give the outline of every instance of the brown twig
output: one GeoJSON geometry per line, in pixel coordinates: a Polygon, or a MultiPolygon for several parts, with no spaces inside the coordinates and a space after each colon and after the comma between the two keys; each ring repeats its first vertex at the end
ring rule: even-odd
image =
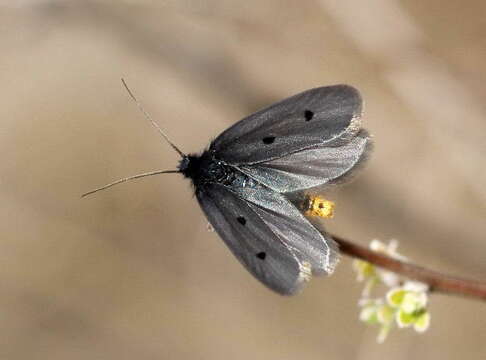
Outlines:
{"type": "Polygon", "coordinates": [[[375,252],[365,247],[357,245],[336,235],[332,235],[334,239],[339,245],[341,252],[349,256],[361,259],[398,274],[410,279],[425,283],[429,286],[430,291],[466,296],[486,301],[486,282],[479,281],[454,277],[410,263],[401,261],[390,257],[384,254],[375,252]]]}

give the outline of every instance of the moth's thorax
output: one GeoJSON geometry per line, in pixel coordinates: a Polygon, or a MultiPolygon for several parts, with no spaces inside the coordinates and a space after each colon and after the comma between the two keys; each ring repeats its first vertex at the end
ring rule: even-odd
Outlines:
{"type": "Polygon", "coordinates": [[[184,176],[191,179],[195,187],[198,187],[208,183],[217,183],[232,187],[243,187],[256,185],[255,181],[237,169],[216,158],[212,152],[209,150],[203,152],[201,155],[191,154],[184,157],[179,164],[179,169],[184,176]]]}

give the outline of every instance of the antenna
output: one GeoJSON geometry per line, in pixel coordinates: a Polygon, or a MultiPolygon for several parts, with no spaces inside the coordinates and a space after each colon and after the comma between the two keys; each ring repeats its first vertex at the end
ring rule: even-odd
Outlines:
{"type": "Polygon", "coordinates": [[[132,176],[120,179],[108,184],[90,191],[81,195],[81,197],[83,197],[108,188],[121,183],[131,180],[138,179],[144,177],[166,173],[178,173],[181,171],[175,170],[158,170],[156,171],[148,172],[139,174],[132,176]]]}
{"type": "MultiPolygon", "coordinates": [[[[143,173],[120,179],[85,193],[80,196],[83,197],[90,195],[99,191],[104,190],[118,184],[132,180],[155,175],[167,173],[180,173],[180,170],[157,170],[154,171],[143,173]]],[[[182,158],[186,158],[186,156],[176,145],[171,142],[167,136],[158,125],[145,110],[141,104],[131,91],[123,78],[121,80],[125,88],[129,94],[132,99],[144,115],[150,122],[158,131],[162,136],[182,158]]]]}
{"type": "Polygon", "coordinates": [[[125,88],[132,99],[136,104],[137,106],[144,115],[157,130],[162,136],[170,145],[181,157],[185,157],[185,155],[175,144],[170,141],[168,137],[160,127],[151,117],[145,110],[140,102],[134,95],[123,78],[121,78],[121,80],[125,88]]]}

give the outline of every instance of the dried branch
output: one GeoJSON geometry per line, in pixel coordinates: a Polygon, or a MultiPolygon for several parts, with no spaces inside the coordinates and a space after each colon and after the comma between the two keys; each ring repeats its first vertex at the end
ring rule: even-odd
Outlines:
{"type": "Polygon", "coordinates": [[[486,301],[486,282],[468,279],[457,278],[410,263],[401,261],[390,257],[384,254],[375,252],[365,247],[357,245],[336,235],[332,235],[334,239],[338,244],[342,253],[355,258],[358,258],[408,278],[422,282],[428,285],[431,292],[440,292],[446,294],[466,296],[486,301]]]}

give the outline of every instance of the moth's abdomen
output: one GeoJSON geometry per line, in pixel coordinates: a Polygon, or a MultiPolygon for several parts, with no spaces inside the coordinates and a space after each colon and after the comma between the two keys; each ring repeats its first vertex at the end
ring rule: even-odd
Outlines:
{"type": "Polygon", "coordinates": [[[334,212],[335,204],[331,201],[324,198],[320,196],[306,196],[301,207],[304,212],[305,216],[316,216],[326,218],[331,218],[334,216],[334,212]]]}

